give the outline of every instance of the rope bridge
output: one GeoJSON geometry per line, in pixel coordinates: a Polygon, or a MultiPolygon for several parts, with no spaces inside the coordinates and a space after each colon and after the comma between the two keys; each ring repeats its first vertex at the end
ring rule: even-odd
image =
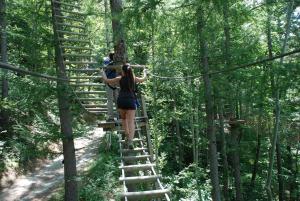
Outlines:
{"type": "MultiPolygon", "coordinates": [[[[90,68],[91,65],[99,66],[95,60],[90,43],[87,39],[85,20],[86,15],[80,11],[80,6],[77,4],[72,4],[65,2],[52,0],[53,23],[55,39],[60,50],[63,60],[63,64],[67,73],[69,84],[74,93],[76,98],[86,112],[97,115],[107,113],[107,100],[105,88],[105,84],[101,83],[94,83],[94,79],[101,79],[99,69],[90,68]]],[[[147,116],[147,112],[144,97],[139,94],[141,105],[140,110],[136,111],[138,116],[135,120],[136,126],[136,138],[133,140],[137,147],[132,150],[124,147],[124,132],[121,128],[119,120],[108,122],[100,122],[98,126],[108,129],[117,131],[119,136],[119,141],[121,165],[120,166],[121,174],[120,181],[123,185],[123,192],[121,196],[125,201],[134,200],[170,200],[169,195],[170,190],[165,188],[160,181],[161,177],[155,172],[153,161],[153,154],[150,135],[150,129],[147,116]]]]}

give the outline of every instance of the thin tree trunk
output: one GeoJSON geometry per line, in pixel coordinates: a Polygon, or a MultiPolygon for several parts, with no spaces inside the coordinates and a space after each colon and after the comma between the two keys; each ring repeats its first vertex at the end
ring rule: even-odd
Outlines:
{"type": "MultiPolygon", "coordinates": [[[[220,110],[220,124],[221,144],[221,149],[223,165],[223,191],[225,200],[229,200],[228,186],[229,184],[229,170],[227,156],[226,144],[227,144],[224,131],[224,119],[223,104],[220,100],[219,104],[220,110]]],[[[223,54],[225,65],[225,69],[230,68],[231,63],[230,38],[230,34],[229,13],[229,2],[228,0],[224,0],[223,3],[222,9],[223,13],[223,17],[224,25],[223,23],[224,35],[224,47],[223,54]]],[[[231,104],[235,102],[232,99],[228,101],[231,103],[230,110],[231,115],[235,114],[234,113],[234,106],[231,104]]],[[[227,83],[229,83],[227,87],[231,88],[234,86],[230,86],[230,82],[227,83]]]]}
{"type": "MultiPolygon", "coordinates": [[[[189,105],[191,110],[190,111],[190,120],[191,128],[192,140],[193,156],[193,163],[196,164],[195,161],[196,163],[196,146],[197,140],[195,134],[195,128],[194,123],[195,125],[194,119],[195,119],[194,115],[196,111],[194,111],[193,98],[191,98],[190,101],[189,105]]],[[[189,83],[190,89],[193,89],[192,83],[191,82],[189,83]]],[[[193,95],[194,91],[194,90],[192,90],[191,92],[193,95]]]]}
{"type": "Polygon", "coordinates": [[[110,41],[108,23],[109,25],[108,20],[108,0],[104,0],[105,17],[105,31],[106,47],[108,52],[110,49],[110,41]]]}
{"type": "Polygon", "coordinates": [[[200,127],[199,122],[200,124],[199,119],[199,113],[198,109],[199,111],[198,103],[196,103],[194,117],[195,121],[194,121],[196,124],[197,125],[195,129],[195,164],[199,165],[199,132],[200,130],[199,125],[200,127]]]}
{"type": "Polygon", "coordinates": [[[252,172],[251,183],[251,189],[253,189],[255,185],[255,181],[257,173],[258,167],[259,158],[260,154],[261,142],[261,133],[259,132],[262,132],[261,125],[261,114],[259,114],[257,130],[256,135],[257,133],[257,143],[256,148],[255,159],[252,172]]]}
{"type": "MultiPolygon", "coordinates": [[[[77,201],[78,199],[77,175],[76,164],[75,150],[74,145],[72,127],[72,118],[70,108],[70,98],[68,86],[66,82],[58,81],[57,84],[57,90],[59,110],[61,127],[62,138],[63,144],[64,166],[65,186],[65,201],[77,201]]],[[[55,31],[54,34],[55,45],[56,67],[57,78],[67,79],[66,69],[65,68],[62,55],[63,53],[60,48],[59,45],[57,32],[55,31]]],[[[54,15],[60,15],[60,12],[55,9],[60,9],[59,4],[53,3],[52,9],[53,26],[54,30],[57,30],[55,19],[54,15]]]]}
{"type": "MultiPolygon", "coordinates": [[[[277,174],[279,186],[279,201],[283,201],[285,200],[284,191],[283,179],[282,172],[282,167],[280,141],[280,134],[278,131],[277,135],[278,135],[276,143],[276,147],[277,165],[277,174]]],[[[294,3],[292,0],[292,3],[291,1],[287,10],[287,20],[285,37],[283,43],[281,54],[285,53],[287,48],[287,43],[288,37],[290,33],[291,22],[291,18],[293,11],[294,3]]],[[[277,75],[277,81],[276,79],[277,84],[277,88],[278,92],[276,93],[279,93],[279,78],[277,75]]],[[[284,58],[281,58],[280,61],[280,68],[283,64],[284,58]]],[[[278,101],[278,105],[279,103],[279,98],[275,100],[278,101]]]]}
{"type": "Polygon", "coordinates": [[[226,68],[230,67],[231,62],[230,45],[230,32],[229,21],[229,17],[228,12],[229,14],[229,9],[228,0],[223,0],[223,11],[224,27],[224,37],[225,35],[224,46],[225,46],[224,49],[223,53],[225,61],[225,66],[226,68]]]}
{"type": "MultiPolygon", "coordinates": [[[[8,58],[7,51],[7,44],[6,21],[6,1],[4,0],[0,0],[0,43],[1,53],[0,51],[1,57],[1,62],[6,63],[7,63],[8,58]]],[[[1,80],[2,84],[1,89],[1,99],[4,99],[8,97],[9,89],[7,75],[7,70],[3,69],[2,70],[2,75],[1,80]]],[[[2,109],[0,116],[1,121],[0,123],[2,128],[0,129],[6,130],[8,129],[9,117],[5,109],[2,109]]]]}
{"type": "Polygon", "coordinates": [[[292,154],[292,150],[290,145],[287,146],[288,159],[287,162],[288,160],[287,169],[288,169],[290,173],[289,174],[288,182],[289,188],[289,199],[286,199],[290,201],[296,200],[295,196],[294,198],[295,192],[294,194],[295,184],[295,179],[297,178],[294,178],[295,173],[294,173],[295,171],[293,167],[294,163],[292,154]]]}
{"type": "Polygon", "coordinates": [[[219,103],[219,116],[220,132],[221,140],[220,138],[221,146],[221,153],[223,165],[223,188],[224,200],[229,200],[228,185],[229,187],[229,171],[227,155],[227,144],[225,136],[224,127],[224,117],[223,112],[224,114],[223,104],[220,100],[219,103]]]}
{"type": "Polygon", "coordinates": [[[235,187],[236,201],[241,201],[243,200],[242,189],[241,179],[240,168],[239,148],[239,135],[240,133],[238,125],[231,124],[231,133],[232,155],[232,164],[234,172],[235,183],[235,187]]]}
{"type": "MultiPolygon", "coordinates": [[[[252,175],[251,179],[251,183],[250,185],[252,190],[254,188],[255,184],[256,174],[257,176],[258,164],[260,155],[261,145],[261,137],[265,130],[262,123],[263,117],[263,109],[264,101],[265,89],[264,87],[260,90],[259,105],[259,114],[257,122],[257,143],[256,148],[255,159],[253,167],[252,175]]],[[[266,84],[266,79],[265,68],[261,79],[261,86],[265,86],[266,84]]]]}
{"type": "Polygon", "coordinates": [[[299,153],[300,146],[300,142],[298,139],[297,149],[295,159],[295,171],[294,175],[295,185],[296,196],[295,194],[296,199],[294,200],[300,200],[300,190],[299,186],[300,188],[299,182],[297,182],[297,179],[299,176],[298,177],[299,173],[299,167],[298,163],[299,165],[298,161],[299,153]]]}
{"type": "MultiPolygon", "coordinates": [[[[266,184],[266,189],[269,201],[273,200],[272,195],[271,186],[271,182],[273,166],[276,147],[279,130],[280,113],[279,92],[279,88],[278,83],[279,85],[278,75],[274,81],[274,75],[271,75],[271,82],[273,94],[273,98],[275,99],[275,118],[273,136],[270,154],[268,173],[266,184]]],[[[294,2],[295,1],[289,2],[289,6],[287,10],[287,19],[285,35],[282,47],[281,54],[285,53],[286,48],[287,44],[287,40],[290,32],[290,25],[294,2]]],[[[272,56],[272,46],[271,33],[270,20],[271,16],[269,8],[269,5],[267,5],[268,13],[267,27],[268,47],[269,53],[269,57],[272,56]]],[[[282,66],[284,57],[280,59],[280,65],[278,66],[282,66]]],[[[279,179],[279,185],[282,182],[280,177],[279,179]]],[[[279,191],[283,191],[285,189],[280,189],[280,185],[279,190],[279,191]]],[[[283,192],[278,193],[283,195],[283,192]]]]}
{"type": "MultiPolygon", "coordinates": [[[[197,187],[198,195],[198,197],[200,201],[202,201],[203,200],[201,191],[201,187],[200,182],[201,182],[199,178],[199,129],[200,131],[199,124],[200,124],[199,119],[199,113],[198,100],[196,97],[195,111],[193,115],[194,115],[194,119],[197,126],[196,125],[195,132],[195,154],[194,161],[196,169],[196,177],[198,189],[197,187]]],[[[196,91],[195,93],[197,94],[196,91]]]]}
{"type": "MultiPolygon", "coordinates": [[[[7,41],[6,24],[7,24],[6,19],[6,1],[4,0],[0,0],[0,22],[1,40],[1,60],[3,63],[7,63],[8,58],[7,57],[7,41]]],[[[3,71],[2,82],[2,98],[4,98],[8,97],[8,81],[6,75],[7,77],[7,70],[1,70],[3,71]]]]}
{"type": "Polygon", "coordinates": [[[217,158],[218,158],[217,154],[216,139],[214,123],[214,113],[213,109],[212,90],[211,78],[208,74],[209,70],[208,57],[208,49],[205,37],[204,30],[204,21],[203,16],[204,10],[200,6],[197,11],[198,22],[197,23],[199,45],[201,56],[201,63],[198,65],[203,68],[204,76],[203,74],[204,85],[205,91],[204,89],[205,97],[206,115],[207,129],[207,133],[209,140],[209,152],[210,170],[212,186],[212,197],[214,201],[221,201],[221,196],[219,183],[218,162],[217,158]]]}
{"type": "Polygon", "coordinates": [[[180,125],[178,119],[175,120],[176,128],[176,134],[178,142],[178,146],[179,160],[179,167],[181,171],[183,167],[183,156],[182,141],[180,129],[180,125]]]}
{"type": "Polygon", "coordinates": [[[276,151],[277,167],[277,174],[278,184],[279,190],[278,188],[279,196],[279,201],[283,201],[285,200],[284,197],[285,197],[284,195],[284,191],[282,171],[282,164],[281,153],[280,140],[280,136],[278,132],[278,136],[277,139],[278,139],[276,143],[276,151]]]}
{"type": "Polygon", "coordinates": [[[112,17],[112,27],[113,33],[114,49],[115,53],[114,57],[114,61],[117,63],[123,63],[127,62],[126,44],[125,43],[124,29],[123,25],[121,21],[122,17],[122,13],[123,9],[122,0],[110,0],[111,13],[112,17]]]}

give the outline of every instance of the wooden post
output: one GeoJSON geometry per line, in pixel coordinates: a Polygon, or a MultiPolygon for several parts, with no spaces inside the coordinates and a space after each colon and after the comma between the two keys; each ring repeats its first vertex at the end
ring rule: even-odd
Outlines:
{"type": "Polygon", "coordinates": [[[144,116],[146,119],[146,125],[145,123],[146,134],[147,146],[150,156],[151,154],[151,159],[153,162],[153,149],[151,140],[150,129],[147,113],[146,105],[144,96],[142,95],[141,94],[141,99],[142,105],[141,103],[142,109],[143,118],[144,116]]]}
{"type": "MultiPolygon", "coordinates": [[[[62,137],[63,145],[64,165],[65,187],[65,200],[70,201],[78,201],[78,194],[76,176],[77,178],[76,161],[74,143],[73,139],[72,124],[72,118],[70,108],[70,96],[67,82],[57,81],[57,90],[59,109],[61,128],[62,137]]],[[[63,53],[59,45],[58,35],[56,31],[58,29],[55,18],[55,15],[59,15],[62,14],[58,11],[60,8],[60,3],[55,3],[52,1],[52,12],[54,35],[55,46],[56,62],[56,71],[58,78],[67,79],[66,71],[62,55],[63,53]]]]}

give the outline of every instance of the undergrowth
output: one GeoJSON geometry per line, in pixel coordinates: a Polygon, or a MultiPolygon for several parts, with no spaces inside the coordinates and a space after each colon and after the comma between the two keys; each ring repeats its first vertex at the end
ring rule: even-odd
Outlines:
{"type": "MultiPolygon", "coordinates": [[[[120,193],[120,184],[118,179],[120,172],[118,168],[119,162],[117,136],[112,135],[112,145],[110,150],[107,150],[107,144],[103,137],[103,139],[99,147],[99,153],[96,159],[91,165],[86,172],[80,173],[79,192],[79,201],[102,201],[121,200],[118,196],[120,193]]],[[[63,201],[63,188],[60,189],[62,190],[53,195],[50,201],[63,201]]]]}

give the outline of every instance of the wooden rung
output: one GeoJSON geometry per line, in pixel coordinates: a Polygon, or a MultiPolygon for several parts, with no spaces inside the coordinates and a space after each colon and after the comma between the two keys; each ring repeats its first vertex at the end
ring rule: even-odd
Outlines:
{"type": "Polygon", "coordinates": [[[94,55],[88,54],[72,54],[66,53],[62,55],[65,57],[89,57],[87,58],[96,57],[94,55]]]}
{"type": "Polygon", "coordinates": [[[67,10],[65,9],[55,8],[55,10],[65,13],[73,14],[76,15],[87,16],[88,14],[87,13],[83,13],[74,11],[67,10]]]}
{"type": "Polygon", "coordinates": [[[105,91],[75,91],[76,94],[104,94],[107,92],[105,91]]]}
{"type": "Polygon", "coordinates": [[[130,200],[134,200],[147,199],[147,200],[155,198],[161,198],[165,196],[165,194],[169,193],[169,191],[168,189],[165,189],[161,190],[153,190],[149,191],[133,192],[127,192],[122,194],[122,195],[120,196],[125,197],[130,200]]]}
{"type": "Polygon", "coordinates": [[[85,68],[87,69],[66,69],[66,71],[79,72],[99,72],[99,69],[85,68]]]}
{"type": "Polygon", "coordinates": [[[86,110],[92,113],[107,113],[109,111],[105,110],[100,110],[96,111],[90,110],[86,110]]]}
{"type": "Polygon", "coordinates": [[[85,29],[85,27],[83,26],[75,25],[64,23],[56,23],[57,25],[66,27],[75,28],[81,29],[85,29]]]}
{"type": "Polygon", "coordinates": [[[75,21],[82,22],[83,24],[84,20],[76,18],[68,17],[68,16],[54,15],[54,17],[61,18],[61,19],[65,19],[75,21]]]}
{"type": "Polygon", "coordinates": [[[107,105],[105,104],[83,104],[84,107],[89,108],[93,108],[100,107],[107,108],[107,105]]]}
{"type": "Polygon", "coordinates": [[[86,47],[71,46],[60,46],[61,48],[66,49],[81,50],[94,50],[92,48],[86,47]]]}
{"type": "Polygon", "coordinates": [[[77,98],[77,100],[82,101],[107,101],[107,99],[105,98],[77,98]]]}
{"type": "MultiPolygon", "coordinates": [[[[65,65],[70,64],[83,64],[81,65],[86,64],[99,64],[97,62],[93,62],[83,61],[65,61],[64,63],[65,65]]],[[[95,72],[99,72],[99,70],[94,70],[95,72]]],[[[91,72],[90,70],[89,72],[91,72]]]]}
{"type": "Polygon", "coordinates": [[[130,171],[143,170],[147,170],[153,168],[151,167],[155,167],[155,164],[137,164],[139,165],[134,165],[120,166],[119,169],[123,169],[125,171],[130,171]]]}
{"type": "Polygon", "coordinates": [[[150,176],[143,176],[127,177],[120,177],[119,180],[121,182],[126,182],[128,184],[140,183],[151,182],[155,182],[156,180],[161,178],[161,176],[157,175],[152,175],[150,176]]]}
{"type": "Polygon", "coordinates": [[[124,153],[133,153],[147,151],[147,148],[137,148],[133,149],[123,149],[121,150],[123,154],[124,153]]]}
{"type": "Polygon", "coordinates": [[[92,111],[107,111],[107,108],[103,108],[105,107],[101,108],[86,108],[87,110],[92,111]]]}
{"type": "MultiPolygon", "coordinates": [[[[139,142],[144,140],[137,138],[135,138],[131,141],[135,142],[139,142]]],[[[126,141],[124,140],[119,140],[119,142],[124,143],[126,141]]],[[[137,130],[137,129],[136,128],[136,130],[137,130]]]]}
{"type": "Polygon", "coordinates": [[[88,86],[93,87],[102,87],[106,85],[102,84],[90,83],[80,83],[78,84],[70,84],[70,86],[79,87],[84,87],[88,86]]]}
{"type": "Polygon", "coordinates": [[[75,5],[71,4],[58,1],[53,0],[53,3],[55,3],[70,7],[76,8],[80,9],[80,6],[75,5]]]}
{"type": "Polygon", "coordinates": [[[89,111],[89,113],[94,114],[106,114],[108,112],[100,111],[89,111]]]}
{"type": "Polygon", "coordinates": [[[86,43],[90,43],[90,41],[85,40],[81,40],[72,38],[70,39],[63,38],[59,38],[57,39],[63,42],[75,42],[86,43]]]}
{"type": "Polygon", "coordinates": [[[127,162],[130,161],[135,161],[146,160],[152,156],[149,155],[141,155],[137,156],[125,156],[121,158],[123,160],[127,162]]]}
{"type": "Polygon", "coordinates": [[[69,79],[75,80],[82,79],[98,79],[96,78],[101,79],[102,79],[102,76],[80,76],[76,77],[70,77],[69,79]]]}
{"type": "MultiPolygon", "coordinates": [[[[149,119],[146,117],[135,117],[134,121],[135,119],[135,122],[140,123],[141,122],[145,122],[149,119]]],[[[114,123],[121,123],[121,120],[119,120],[114,123]]]]}
{"type": "Polygon", "coordinates": [[[65,31],[61,30],[57,30],[58,33],[60,33],[68,35],[74,35],[87,37],[89,35],[85,34],[76,32],[65,31]]]}

